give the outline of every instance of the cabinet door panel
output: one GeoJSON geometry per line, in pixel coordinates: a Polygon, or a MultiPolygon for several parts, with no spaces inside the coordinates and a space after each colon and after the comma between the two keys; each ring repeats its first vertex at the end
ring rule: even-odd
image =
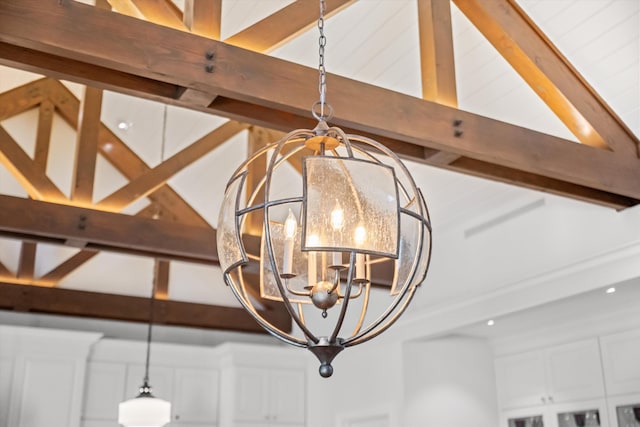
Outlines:
{"type": "Polygon", "coordinates": [[[613,335],[601,338],[604,374],[606,383],[607,391],[608,395],[614,395],[640,392],[640,355],[640,331],[633,331],[613,335]]]}
{"type": "MultiPolygon", "coordinates": [[[[156,397],[171,401],[172,397],[173,381],[173,369],[165,367],[151,365],[149,371],[149,381],[152,388],[152,394],[156,397]]],[[[129,399],[138,395],[139,388],[142,384],[144,375],[144,365],[127,365],[127,378],[125,388],[125,398],[129,399]]]]}
{"type": "Polygon", "coordinates": [[[593,339],[573,343],[548,349],[546,353],[546,358],[548,366],[548,392],[555,403],[604,397],[604,386],[602,376],[599,346],[597,340],[593,339]]]}
{"type": "Polygon", "coordinates": [[[268,371],[264,369],[241,367],[243,368],[236,368],[236,383],[234,409],[234,419],[237,421],[258,421],[263,422],[269,420],[269,391],[268,384],[269,382],[268,371]]]}
{"type": "Polygon", "coordinates": [[[305,393],[305,372],[292,370],[272,370],[270,373],[270,394],[271,398],[270,405],[270,415],[272,420],[278,423],[283,423],[292,424],[299,423],[303,424],[305,420],[305,406],[306,402],[305,393]]]}
{"type": "Polygon", "coordinates": [[[511,408],[540,405],[546,397],[545,373],[544,360],[541,352],[535,351],[509,356],[500,357],[496,359],[496,375],[499,403],[502,408],[511,408]]]}
{"type": "Polygon", "coordinates": [[[179,368],[175,370],[175,384],[172,405],[173,419],[182,423],[202,423],[213,424],[217,423],[218,395],[219,379],[218,372],[213,370],[179,368]]]}
{"type": "Polygon", "coordinates": [[[9,405],[11,385],[13,370],[13,364],[12,360],[4,359],[0,359],[0,427],[4,427],[7,426],[7,417],[9,409],[9,405]]]}
{"type": "Polygon", "coordinates": [[[93,362],[88,364],[86,376],[85,391],[85,401],[83,413],[83,418],[95,420],[116,420],[118,416],[118,404],[124,400],[126,372],[126,365],[124,364],[97,362],[93,362]]]}
{"type": "Polygon", "coordinates": [[[73,414],[75,391],[76,362],[72,360],[65,360],[26,358],[17,369],[19,373],[15,378],[17,383],[12,388],[12,402],[15,406],[10,408],[8,425],[18,427],[67,426],[77,426],[80,413],[73,414]],[[79,416],[75,420],[73,415],[79,416]]]}

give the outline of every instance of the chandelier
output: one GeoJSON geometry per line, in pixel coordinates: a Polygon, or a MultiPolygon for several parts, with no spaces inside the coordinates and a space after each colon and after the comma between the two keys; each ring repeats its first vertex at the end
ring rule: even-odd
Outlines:
{"type": "Polygon", "coordinates": [[[320,361],[319,375],[327,378],[333,374],[332,361],[341,350],[373,339],[391,326],[405,310],[427,274],[431,253],[431,225],[425,200],[406,167],[394,153],[381,144],[367,137],[349,134],[327,123],[332,116],[332,108],[326,101],[326,75],[324,63],[326,40],[324,33],[324,0],[320,0],[319,37],[319,98],[310,111],[319,124],[312,130],[295,130],[249,157],[236,171],[227,184],[218,224],[217,245],[220,264],[225,280],[241,304],[268,332],[288,344],[309,349],[320,361]],[[285,331],[269,322],[259,311],[271,301],[282,303],[293,321],[294,332],[285,331]],[[301,175],[289,165],[297,159],[300,163],[301,175]],[[253,176],[260,167],[265,173],[257,179],[253,176]]]}

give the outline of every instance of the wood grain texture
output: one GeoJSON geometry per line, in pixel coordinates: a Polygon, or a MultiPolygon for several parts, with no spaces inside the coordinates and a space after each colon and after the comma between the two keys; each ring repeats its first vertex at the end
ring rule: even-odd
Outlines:
{"type": "Polygon", "coordinates": [[[19,254],[18,270],[15,276],[20,279],[29,281],[34,279],[35,265],[36,254],[37,248],[37,244],[33,242],[24,241],[21,245],[20,256],[19,254]]]}
{"type": "Polygon", "coordinates": [[[185,0],[184,8],[183,21],[185,25],[192,33],[218,40],[220,39],[220,35],[222,8],[222,0],[185,0]]]}
{"type": "Polygon", "coordinates": [[[35,148],[33,161],[42,171],[46,173],[48,160],[54,112],[55,108],[53,104],[48,98],[42,101],[39,107],[38,123],[37,127],[35,148]]]}
{"type": "Polygon", "coordinates": [[[50,79],[44,78],[31,82],[30,84],[20,86],[5,92],[0,93],[0,121],[12,117],[36,107],[41,103],[46,100],[49,94],[49,87],[50,79]]]}
{"type": "Polygon", "coordinates": [[[574,135],[581,143],[595,147],[608,148],[627,154],[635,154],[638,140],[622,121],[595,91],[517,4],[512,0],[453,0],[454,3],[520,75],[574,135]]]}
{"type": "MultiPolygon", "coordinates": [[[[38,313],[56,314],[147,323],[150,316],[149,299],[138,297],[34,286],[29,286],[0,282],[0,308],[38,313]]],[[[155,302],[153,314],[154,323],[159,324],[258,333],[267,333],[243,308],[160,300],[155,302]]],[[[291,319],[283,309],[272,309],[259,313],[278,327],[287,330],[291,330],[291,319]]]]}
{"type": "Polygon", "coordinates": [[[93,204],[93,191],[98,151],[98,142],[100,129],[102,124],[101,120],[102,100],[103,90],[87,86],[84,90],[84,96],[80,106],[78,120],[76,144],[76,150],[73,179],[71,193],[71,198],[76,205],[89,206],[93,204]]]}
{"type": "MultiPolygon", "coordinates": [[[[40,66],[62,74],[66,72],[51,57],[65,57],[85,64],[85,71],[95,66],[98,73],[89,76],[98,84],[119,90],[115,82],[123,80],[122,73],[139,78],[191,88],[219,95],[208,109],[213,112],[234,117],[244,116],[249,122],[279,129],[285,125],[284,117],[302,120],[309,115],[308,108],[317,97],[316,70],[207,39],[72,2],[60,6],[54,1],[25,0],[19,3],[0,3],[0,38],[7,43],[44,54],[40,66]],[[202,58],[209,49],[216,53],[215,73],[204,72],[202,58]],[[87,44],[82,36],[89,30],[96,38],[87,44]],[[231,111],[225,108],[250,107],[231,111]]],[[[332,104],[337,114],[332,124],[396,141],[392,149],[405,157],[424,162],[425,148],[448,152],[486,163],[567,183],[566,189],[576,188],[608,193],[621,199],[620,206],[626,206],[626,199],[640,200],[640,171],[638,157],[618,154],[565,140],[344,78],[332,75],[332,104]],[[463,137],[454,135],[452,122],[462,120],[463,137]],[[410,158],[410,152],[421,154],[410,158]]],[[[39,58],[30,56],[28,67],[35,67],[39,58]]],[[[157,99],[159,94],[139,93],[139,95],[157,99]]],[[[518,184],[519,175],[515,174],[509,182],[518,184]]],[[[13,56],[10,61],[15,64],[21,58],[13,56]]],[[[165,98],[167,102],[178,102],[173,98],[165,98]]],[[[136,89],[126,86],[128,94],[136,89]]]]}
{"type": "Polygon", "coordinates": [[[83,241],[87,250],[105,250],[149,256],[165,259],[175,259],[208,264],[216,264],[218,260],[217,254],[215,229],[192,226],[77,207],[56,204],[0,195],[0,205],[4,207],[0,211],[0,234],[7,236],[30,240],[64,244],[68,241],[83,241]]]}
{"type": "Polygon", "coordinates": [[[417,0],[420,43],[420,52],[422,95],[424,99],[457,108],[457,94],[451,18],[450,0],[417,0]]]}

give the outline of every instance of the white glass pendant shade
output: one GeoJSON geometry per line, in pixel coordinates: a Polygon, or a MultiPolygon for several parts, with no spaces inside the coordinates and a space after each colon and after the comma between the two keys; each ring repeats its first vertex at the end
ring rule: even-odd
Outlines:
{"type": "Polygon", "coordinates": [[[162,399],[157,398],[150,395],[141,395],[137,397],[120,403],[118,410],[118,422],[125,427],[161,427],[170,422],[171,418],[171,403],[162,399]]]}
{"type": "Polygon", "coordinates": [[[406,308],[426,275],[431,254],[431,225],[425,201],[409,172],[396,155],[381,144],[366,137],[347,135],[339,128],[329,128],[322,119],[316,129],[293,131],[277,142],[255,154],[237,169],[229,181],[219,217],[217,241],[220,264],[226,282],[242,305],[270,333],[287,343],[311,350],[321,362],[320,373],[326,377],[332,374],[331,360],[344,348],[365,342],[381,333],[394,323],[406,308]],[[252,288],[259,286],[261,298],[281,302],[291,316],[295,332],[285,331],[270,323],[260,313],[261,304],[252,288]],[[249,170],[266,162],[267,169],[263,179],[246,179],[249,170]],[[256,217],[261,225],[256,229],[256,217]]]}

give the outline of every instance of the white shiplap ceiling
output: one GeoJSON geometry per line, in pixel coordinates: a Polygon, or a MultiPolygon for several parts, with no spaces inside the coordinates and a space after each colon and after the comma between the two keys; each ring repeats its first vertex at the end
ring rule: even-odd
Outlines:
{"type": "MultiPolygon", "coordinates": [[[[420,307],[440,305],[467,297],[478,297],[590,255],[591,246],[582,244],[575,252],[569,245],[560,251],[545,251],[549,239],[525,243],[531,252],[524,251],[520,260],[515,256],[504,270],[501,250],[517,254],[510,245],[516,245],[519,234],[532,238],[529,228],[565,209],[585,210],[591,216],[615,223],[620,221],[615,212],[571,201],[567,202],[535,192],[420,165],[409,165],[427,196],[436,233],[433,281],[426,283],[416,305],[420,307]],[[501,218],[508,222],[510,213],[534,203],[538,203],[525,223],[510,222],[509,230],[515,242],[485,237],[488,245],[495,243],[504,246],[480,249],[460,238],[469,230],[481,230],[498,235],[499,231],[485,227],[501,218]],[[437,253],[439,246],[447,249],[457,244],[468,245],[470,253],[462,253],[458,262],[474,271],[466,272],[437,253]]],[[[636,135],[640,135],[640,0],[522,0],[518,2],[636,135]]],[[[416,0],[360,0],[327,20],[327,71],[419,97],[421,92],[416,0]]],[[[572,140],[576,140],[456,7],[452,6],[454,41],[459,108],[572,140]]],[[[155,103],[111,93],[105,95],[101,119],[152,167],[221,124],[222,119],[173,107],[168,108],[165,146],[162,150],[164,106],[155,103]],[[129,131],[116,130],[118,121],[131,122],[129,131]]],[[[244,132],[172,179],[169,183],[215,227],[225,180],[246,155],[244,132]]],[[[148,296],[151,280],[150,260],[102,253],[63,281],[61,287],[148,296]]],[[[224,286],[217,269],[176,264],[172,271],[170,295],[173,299],[236,305],[224,286]]],[[[224,0],[223,4],[222,39],[235,33],[292,2],[284,0],[224,0]]],[[[67,125],[57,120],[54,129],[58,148],[52,152],[49,174],[62,189],[71,188],[67,154],[75,138],[67,125]]],[[[269,53],[275,56],[313,67],[317,64],[317,30],[313,28],[269,53]]],[[[125,182],[106,162],[99,162],[96,193],[98,200],[125,182]]],[[[55,262],[73,253],[73,249],[42,246],[38,255],[37,271],[44,272],[55,262]]],[[[34,119],[27,114],[2,124],[28,147],[33,138],[25,124],[34,119]]],[[[3,68],[0,72],[0,90],[6,90],[32,79],[31,75],[3,68]]],[[[0,240],[0,259],[12,269],[17,265],[17,242],[0,240]]],[[[7,171],[0,168],[0,192],[26,196],[7,171]]],[[[331,81],[329,77],[327,101],[331,102],[331,81]]],[[[80,95],[78,85],[68,85],[80,95]]]]}

